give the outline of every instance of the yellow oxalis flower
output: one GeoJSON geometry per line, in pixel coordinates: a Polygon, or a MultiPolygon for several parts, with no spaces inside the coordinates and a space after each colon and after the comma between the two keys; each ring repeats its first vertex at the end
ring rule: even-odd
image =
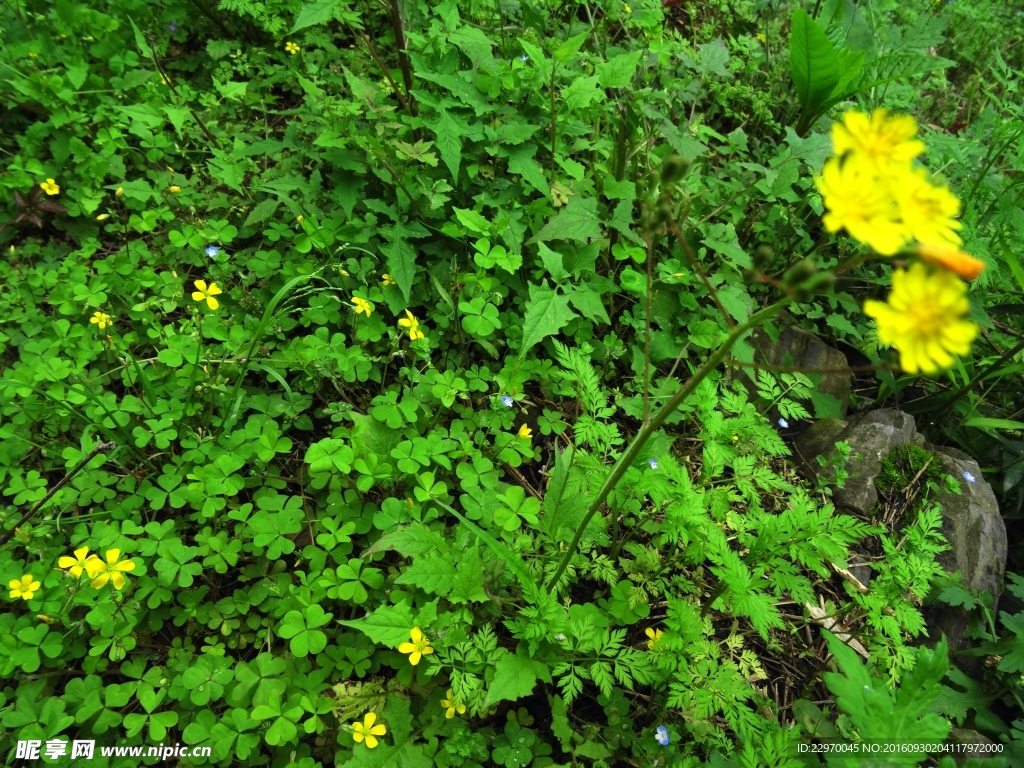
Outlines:
{"type": "Polygon", "coordinates": [[[517,434],[517,437],[525,439],[532,439],[532,430],[528,425],[524,423],[520,428],[517,434]]]}
{"type": "Polygon", "coordinates": [[[294,55],[298,53],[300,49],[300,46],[293,42],[287,42],[285,46],[286,51],[290,54],[294,55]]]}
{"type": "Polygon", "coordinates": [[[413,316],[409,309],[405,310],[407,317],[397,320],[400,327],[408,328],[410,339],[413,341],[424,338],[424,333],[419,330],[419,321],[413,316]]]}
{"type": "Polygon", "coordinates": [[[193,301],[201,302],[205,300],[208,306],[211,310],[215,310],[219,307],[219,303],[215,296],[223,293],[222,290],[217,286],[216,282],[211,283],[208,288],[205,280],[198,280],[193,283],[196,289],[192,294],[193,301]]]}
{"type": "Polygon", "coordinates": [[[39,185],[47,195],[55,195],[59,193],[60,189],[53,178],[49,178],[44,182],[39,185]]]}
{"type": "Polygon", "coordinates": [[[106,552],[106,559],[105,563],[95,556],[90,557],[85,566],[92,580],[91,586],[96,589],[100,589],[110,581],[116,590],[121,590],[127,582],[122,573],[134,570],[135,564],[131,560],[119,561],[120,549],[111,549],[106,552]]]}
{"type": "Polygon", "coordinates": [[[372,305],[366,299],[358,297],[353,297],[351,303],[356,309],[356,315],[363,313],[368,317],[370,317],[372,312],[372,305]]]}
{"type": "Polygon", "coordinates": [[[877,109],[870,115],[853,110],[844,113],[842,122],[834,123],[832,129],[833,150],[837,156],[850,151],[872,162],[876,167],[883,168],[891,163],[907,164],[925,150],[925,144],[916,138],[917,128],[916,120],[910,115],[889,116],[886,109],[877,109]]]}
{"type": "Polygon", "coordinates": [[[844,229],[857,240],[868,245],[882,255],[894,255],[907,241],[905,226],[899,221],[899,211],[886,186],[881,183],[871,166],[856,155],[844,160],[833,158],[824,163],[821,176],[815,180],[829,211],[822,218],[827,231],[834,232],[844,229]]]}
{"type": "Polygon", "coordinates": [[[99,329],[103,330],[112,324],[112,320],[109,314],[98,311],[97,310],[90,319],[90,324],[97,324],[99,329]]]}
{"type": "Polygon", "coordinates": [[[356,721],[353,725],[353,740],[358,743],[365,741],[367,748],[375,748],[378,744],[377,736],[382,736],[386,734],[386,728],[384,724],[374,724],[377,716],[374,712],[370,712],[365,715],[363,722],[356,721]]]}
{"type": "Polygon", "coordinates": [[[26,601],[31,600],[36,592],[41,588],[41,582],[35,580],[31,574],[27,574],[18,579],[14,579],[9,582],[10,598],[14,599],[21,598],[26,601]]]}
{"type": "Polygon", "coordinates": [[[886,303],[870,300],[864,303],[864,313],[877,321],[879,341],[896,348],[900,355],[900,366],[908,373],[932,373],[953,365],[953,355],[967,354],[978,331],[976,324],[964,319],[969,309],[966,284],[949,271],[934,270],[918,262],[907,271],[899,270],[893,273],[892,290],[886,303]]]}
{"type": "Polygon", "coordinates": [[[924,262],[938,266],[950,271],[967,280],[975,280],[985,268],[985,262],[960,251],[956,246],[946,243],[924,243],[918,245],[916,251],[918,257],[924,262]]]}
{"type": "Polygon", "coordinates": [[[451,719],[455,716],[456,712],[461,715],[466,713],[467,707],[463,704],[455,705],[452,688],[447,690],[446,698],[441,701],[441,706],[446,709],[446,718],[451,719]]]}
{"type": "Polygon", "coordinates": [[[385,286],[392,285],[396,284],[396,283],[392,276],[385,272],[382,276],[383,285],[385,286]]]}
{"type": "Polygon", "coordinates": [[[954,218],[960,213],[960,201],[947,187],[932,185],[927,172],[924,168],[916,168],[892,178],[892,188],[899,212],[908,234],[918,241],[924,243],[947,242],[958,246],[962,241],[955,231],[963,226],[954,218]]]}
{"type": "Polygon", "coordinates": [[[429,639],[424,636],[419,627],[415,627],[410,632],[411,642],[405,642],[400,645],[398,649],[402,654],[409,654],[409,662],[414,666],[418,664],[422,656],[431,654],[435,651],[429,644],[429,639]]]}
{"type": "MultiPolygon", "coordinates": [[[[58,566],[63,569],[68,569],[72,576],[76,578],[80,578],[83,572],[89,570],[91,566],[89,562],[90,558],[88,555],[89,550],[86,546],[73,551],[74,557],[68,556],[61,557],[58,561],[58,566]]],[[[91,559],[96,560],[94,554],[91,559]]]]}
{"type": "Polygon", "coordinates": [[[651,628],[646,628],[645,633],[649,639],[647,642],[648,649],[652,649],[660,640],[664,634],[662,630],[658,630],[651,628]]]}

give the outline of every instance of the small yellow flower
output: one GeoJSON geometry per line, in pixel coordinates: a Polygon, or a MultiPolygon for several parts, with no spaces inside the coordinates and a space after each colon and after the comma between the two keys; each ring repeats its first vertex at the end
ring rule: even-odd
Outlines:
{"type": "Polygon", "coordinates": [[[905,226],[899,221],[899,211],[885,184],[881,183],[873,166],[857,155],[845,159],[833,158],[824,163],[821,176],[815,180],[828,211],[822,218],[827,231],[834,232],[845,228],[852,237],[869,246],[882,255],[892,256],[907,242],[905,226]]]}
{"type": "Polygon", "coordinates": [[[36,592],[41,588],[41,582],[35,580],[32,575],[27,574],[19,579],[14,579],[9,582],[10,598],[14,599],[21,598],[26,601],[31,600],[36,592]]]}
{"type": "Polygon", "coordinates": [[[90,324],[97,324],[99,329],[102,330],[113,324],[111,318],[108,314],[98,311],[97,310],[90,319],[90,324]]]}
{"type": "Polygon", "coordinates": [[[368,317],[370,317],[372,312],[372,305],[365,299],[358,297],[353,297],[351,303],[356,309],[356,315],[363,313],[368,317]]]}
{"type": "Polygon", "coordinates": [[[72,576],[76,578],[80,578],[83,572],[88,569],[89,551],[88,547],[83,547],[74,551],[74,557],[67,556],[61,557],[58,561],[58,566],[63,569],[68,569],[72,576]]]}
{"type": "Polygon", "coordinates": [[[766,44],[766,36],[762,33],[757,33],[755,36],[758,41],[763,44],[766,44]]]}
{"type": "Polygon", "coordinates": [[[105,563],[93,554],[84,564],[89,575],[92,579],[91,586],[96,589],[100,589],[110,581],[116,590],[121,590],[127,582],[122,573],[134,570],[135,566],[134,562],[130,560],[119,561],[120,549],[111,549],[106,552],[106,559],[105,563]]]}
{"type": "Polygon", "coordinates": [[[393,285],[396,284],[395,280],[388,274],[386,273],[382,275],[383,286],[393,285]]]}
{"type": "Polygon", "coordinates": [[[409,654],[409,662],[414,666],[418,664],[422,656],[431,654],[435,651],[429,644],[429,639],[424,636],[419,627],[415,627],[410,632],[411,642],[405,642],[400,645],[398,649],[402,654],[409,654]]]}
{"type": "Polygon", "coordinates": [[[193,301],[201,302],[205,300],[208,306],[211,310],[215,310],[219,307],[219,303],[215,296],[223,293],[222,290],[217,286],[216,282],[211,283],[208,288],[205,280],[198,280],[193,283],[196,289],[192,294],[193,301]]]}
{"type": "Polygon", "coordinates": [[[967,354],[978,331],[977,324],[965,319],[969,309],[966,284],[949,271],[935,270],[916,262],[907,271],[899,270],[893,273],[891,292],[886,303],[870,300],[864,303],[864,313],[877,321],[879,341],[898,349],[902,369],[908,373],[933,373],[953,365],[953,355],[967,354]]]}
{"type": "Polygon", "coordinates": [[[946,243],[922,243],[917,246],[916,255],[923,261],[950,271],[962,278],[968,280],[975,280],[986,267],[985,262],[960,251],[956,246],[946,243]]]}
{"type": "Polygon", "coordinates": [[[105,221],[108,217],[109,219],[109,214],[105,213],[97,216],[96,215],[96,220],[99,221],[105,221]]]}
{"type": "Polygon", "coordinates": [[[116,191],[115,192],[115,196],[119,198],[123,196],[124,192],[123,187],[118,187],[116,191]]]}
{"type": "Polygon", "coordinates": [[[287,42],[285,48],[289,54],[294,55],[299,52],[300,48],[296,43],[292,42],[287,42]]]}
{"type": "Polygon", "coordinates": [[[524,423],[520,428],[517,434],[517,437],[528,440],[532,438],[532,430],[528,425],[524,423]]]}
{"type": "Polygon", "coordinates": [[[628,4],[624,4],[624,9],[625,13],[629,14],[633,12],[631,8],[628,4]]]}
{"type": "Polygon", "coordinates": [[[169,191],[173,194],[179,193],[181,190],[180,186],[174,185],[169,186],[169,191]]]}
{"type": "Polygon", "coordinates": [[[455,705],[452,688],[447,691],[447,698],[441,701],[441,706],[446,709],[446,718],[450,719],[454,718],[455,714],[465,714],[467,707],[463,704],[455,705]]]}
{"type": "Polygon", "coordinates": [[[920,242],[944,242],[959,245],[962,241],[955,231],[961,228],[962,224],[954,219],[960,213],[960,201],[947,187],[932,185],[926,169],[918,168],[893,176],[891,183],[893,192],[901,218],[910,236],[920,242]]]}
{"type": "Polygon", "coordinates": [[[382,736],[386,734],[386,728],[383,723],[374,725],[377,716],[372,711],[366,714],[362,723],[358,722],[353,723],[353,740],[358,743],[365,741],[367,748],[372,749],[378,745],[378,741],[377,736],[382,736]]]}
{"type": "Polygon", "coordinates": [[[647,642],[648,649],[652,649],[659,642],[663,635],[663,631],[659,629],[647,628],[645,632],[649,639],[647,642]]]}
{"type": "Polygon", "coordinates": [[[925,144],[915,137],[917,129],[916,119],[907,115],[889,117],[886,109],[877,109],[869,116],[853,109],[844,114],[842,122],[835,122],[832,127],[832,139],[834,151],[838,156],[850,151],[868,160],[877,167],[883,168],[892,164],[907,164],[925,150],[925,144]]]}
{"type": "Polygon", "coordinates": [[[738,441],[739,439],[739,435],[734,433],[732,436],[732,440],[734,441],[738,441]]]}
{"type": "Polygon", "coordinates": [[[398,320],[398,325],[409,329],[409,335],[411,340],[413,341],[424,338],[424,333],[419,328],[419,321],[413,316],[409,309],[405,310],[407,317],[398,320]]]}
{"type": "Polygon", "coordinates": [[[302,223],[304,221],[304,217],[303,215],[299,215],[295,218],[298,223],[302,223]]]}
{"type": "Polygon", "coordinates": [[[40,184],[40,186],[47,195],[55,195],[59,193],[60,189],[53,178],[48,178],[45,182],[40,184]]]}

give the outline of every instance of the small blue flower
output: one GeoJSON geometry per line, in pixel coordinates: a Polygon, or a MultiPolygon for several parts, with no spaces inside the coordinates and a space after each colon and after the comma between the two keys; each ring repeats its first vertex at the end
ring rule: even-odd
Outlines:
{"type": "Polygon", "coordinates": [[[648,461],[649,467],[653,470],[657,470],[659,467],[657,460],[652,458],[648,461]]]}
{"type": "Polygon", "coordinates": [[[973,474],[968,471],[964,471],[963,476],[966,481],[970,483],[976,483],[976,478],[973,474]]]}
{"type": "Polygon", "coordinates": [[[212,245],[205,248],[205,253],[211,258],[218,256],[220,252],[219,249],[212,245]]]}
{"type": "Polygon", "coordinates": [[[786,429],[790,428],[788,423],[785,419],[780,417],[778,420],[778,424],[781,428],[786,429]]]}
{"type": "Polygon", "coordinates": [[[172,22],[167,24],[167,29],[173,34],[177,32],[178,27],[176,23],[172,22]]]}
{"type": "Polygon", "coordinates": [[[656,740],[663,746],[667,746],[670,742],[670,738],[669,734],[667,730],[664,726],[659,726],[656,730],[656,740]]]}
{"type": "Polygon", "coordinates": [[[514,399],[509,395],[501,396],[501,403],[506,407],[513,407],[514,403],[514,399]]]}
{"type": "Polygon", "coordinates": [[[529,60],[529,56],[527,55],[523,55],[519,57],[519,61],[524,63],[529,60]]]}

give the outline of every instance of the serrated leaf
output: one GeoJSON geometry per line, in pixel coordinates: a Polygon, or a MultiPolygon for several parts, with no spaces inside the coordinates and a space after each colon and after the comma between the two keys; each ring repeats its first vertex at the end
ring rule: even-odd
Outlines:
{"type": "Polygon", "coordinates": [[[563,42],[553,53],[553,56],[556,61],[563,63],[575,56],[587,38],[592,33],[588,30],[563,42]]]}
{"type": "Polygon", "coordinates": [[[389,242],[379,246],[380,251],[385,255],[388,271],[403,294],[406,304],[410,300],[412,286],[415,280],[416,268],[416,250],[408,240],[406,232],[400,223],[388,233],[389,242]]]}
{"type": "Polygon", "coordinates": [[[538,252],[546,270],[551,278],[557,282],[569,276],[569,273],[565,271],[561,254],[554,251],[547,247],[544,243],[540,243],[538,247],[538,252]]]}
{"type": "Polygon", "coordinates": [[[529,242],[534,243],[556,239],[580,241],[586,243],[592,238],[601,238],[601,230],[596,212],[597,202],[596,198],[583,198],[577,195],[571,198],[567,206],[544,226],[529,242]]]}
{"type": "Polygon", "coordinates": [[[425,125],[436,134],[436,146],[444,162],[451,172],[453,183],[457,183],[462,154],[462,143],[461,136],[468,132],[468,126],[442,107],[436,120],[432,121],[424,121],[425,125]]]}
{"type": "Polygon", "coordinates": [[[418,587],[429,593],[441,596],[447,596],[454,586],[456,578],[456,570],[451,561],[432,550],[424,556],[414,559],[413,563],[394,581],[399,584],[406,584],[418,587]]]}
{"type": "Polygon", "coordinates": [[[578,315],[569,308],[569,298],[551,289],[538,287],[530,284],[530,298],[527,304],[523,327],[523,336],[519,353],[521,358],[533,346],[547,336],[556,334],[570,321],[578,315]]]}
{"type": "Polygon", "coordinates": [[[448,599],[455,604],[470,602],[485,602],[490,599],[483,587],[483,564],[476,545],[460,556],[452,590],[448,599]]]}
{"type": "Polygon", "coordinates": [[[642,54],[641,49],[632,52],[620,55],[604,63],[596,65],[600,84],[602,88],[623,88],[628,87],[635,73],[642,54]]]}
{"type": "Polygon", "coordinates": [[[489,686],[487,698],[484,708],[488,708],[502,701],[515,701],[531,694],[537,683],[537,675],[535,669],[535,662],[518,654],[506,653],[497,663],[493,680],[489,686]]]}
{"type": "Polygon", "coordinates": [[[331,20],[334,8],[338,5],[338,0],[315,0],[311,2],[304,3],[300,9],[290,33],[294,33],[311,26],[324,23],[331,20]]]}
{"type": "Polygon", "coordinates": [[[550,189],[542,167],[534,158],[538,148],[536,144],[528,143],[519,146],[504,148],[501,154],[508,158],[508,172],[522,176],[527,183],[546,197],[550,197],[550,189]]]}
{"type": "Polygon", "coordinates": [[[456,216],[461,224],[471,231],[486,236],[490,235],[491,225],[486,218],[476,211],[453,207],[456,216]]]}
{"type": "Polygon", "coordinates": [[[395,550],[405,557],[416,557],[425,555],[431,552],[447,552],[449,548],[447,542],[442,536],[421,523],[415,522],[382,537],[362,553],[361,557],[365,559],[372,554],[391,550],[395,550]]]}
{"type": "Polygon", "coordinates": [[[257,204],[249,214],[245,220],[243,227],[246,227],[261,223],[269,219],[276,211],[280,204],[280,199],[269,198],[257,204]]]}
{"type": "Polygon", "coordinates": [[[356,629],[366,635],[375,643],[396,649],[401,643],[407,642],[410,638],[410,633],[415,625],[413,616],[408,603],[404,602],[396,606],[381,605],[375,611],[364,618],[353,620],[340,620],[339,624],[356,629]]]}

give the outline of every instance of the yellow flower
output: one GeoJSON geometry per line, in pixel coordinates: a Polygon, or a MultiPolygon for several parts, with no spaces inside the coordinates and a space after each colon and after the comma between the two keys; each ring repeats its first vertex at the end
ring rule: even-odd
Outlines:
{"type": "Polygon", "coordinates": [[[109,218],[109,214],[105,213],[97,216],[96,219],[98,221],[103,221],[109,218]]]}
{"type": "Polygon", "coordinates": [[[99,329],[102,330],[113,324],[111,318],[108,314],[98,311],[97,310],[90,319],[90,324],[97,324],[99,329]]]}
{"type": "Polygon", "coordinates": [[[175,194],[180,192],[181,190],[180,186],[175,185],[171,185],[169,188],[170,192],[175,194]]]}
{"type": "Polygon", "coordinates": [[[532,430],[528,425],[524,423],[520,428],[516,436],[523,439],[532,439],[532,430]]]}
{"type": "Polygon", "coordinates": [[[121,590],[127,582],[122,572],[133,571],[136,565],[131,560],[119,561],[120,549],[111,549],[106,552],[106,559],[105,563],[95,556],[91,556],[85,564],[86,569],[92,579],[91,586],[96,589],[100,589],[110,581],[116,590],[121,590]]]}
{"type": "Polygon", "coordinates": [[[631,8],[628,4],[624,4],[624,10],[626,14],[632,13],[632,9],[631,8]]]}
{"type": "Polygon", "coordinates": [[[378,741],[377,736],[382,736],[386,734],[386,728],[382,723],[375,725],[376,717],[376,713],[370,712],[366,714],[362,723],[358,722],[353,723],[353,740],[358,743],[365,741],[367,748],[372,749],[378,745],[378,741]]]}
{"type": "Polygon", "coordinates": [[[418,664],[422,656],[431,654],[435,651],[429,644],[429,639],[424,636],[419,627],[415,627],[410,632],[411,642],[405,642],[400,645],[398,649],[402,654],[409,654],[409,662],[414,666],[418,664]]]}
{"type": "Polygon", "coordinates": [[[762,33],[757,33],[755,36],[757,40],[763,44],[766,44],[766,36],[762,33]]]}
{"type": "Polygon", "coordinates": [[[409,329],[409,334],[412,341],[419,339],[424,338],[424,333],[419,330],[419,321],[413,316],[409,309],[405,310],[407,317],[398,320],[398,325],[409,329]]]}
{"type": "Polygon", "coordinates": [[[879,168],[894,164],[907,164],[925,150],[925,144],[916,138],[917,126],[916,120],[911,116],[905,115],[889,117],[886,109],[877,109],[869,116],[854,109],[845,113],[842,122],[833,123],[832,138],[834,152],[838,155],[851,151],[867,159],[879,168]]]}
{"type": "Polygon", "coordinates": [[[451,719],[455,716],[456,712],[461,715],[466,713],[467,707],[463,704],[455,705],[452,688],[447,691],[447,698],[441,701],[441,706],[446,709],[446,718],[451,719]]]}
{"type": "Polygon", "coordinates": [[[652,649],[660,640],[664,633],[662,630],[656,630],[652,628],[646,628],[645,633],[649,639],[647,642],[648,649],[652,649]]]}
{"type": "Polygon", "coordinates": [[[27,574],[19,579],[14,579],[9,582],[10,594],[10,598],[14,599],[21,598],[26,601],[31,600],[36,592],[41,588],[41,582],[35,580],[32,575],[27,574]]]}
{"type": "Polygon", "coordinates": [[[295,218],[298,223],[302,223],[304,221],[304,217],[303,215],[299,215],[295,218]]]}
{"type": "Polygon", "coordinates": [[[926,169],[918,168],[893,177],[891,186],[901,218],[908,234],[918,241],[927,243],[944,242],[956,245],[962,242],[954,230],[961,229],[961,223],[955,220],[960,211],[960,201],[945,185],[941,187],[931,184],[926,169]]]}
{"type": "Polygon", "coordinates": [[[63,569],[68,569],[73,577],[80,578],[83,572],[89,568],[88,559],[89,548],[83,547],[74,551],[74,557],[67,556],[61,557],[58,561],[58,566],[63,569]]]}
{"type": "Polygon", "coordinates": [[[385,273],[382,277],[383,285],[385,286],[392,285],[396,284],[394,279],[389,274],[385,273]]]}
{"type": "Polygon", "coordinates": [[[845,160],[833,157],[824,164],[821,176],[815,180],[828,210],[822,219],[827,231],[834,232],[845,228],[850,235],[883,255],[893,255],[907,242],[906,231],[898,217],[898,209],[887,187],[881,181],[870,165],[856,155],[845,160]]]}
{"type": "Polygon", "coordinates": [[[864,303],[864,313],[877,321],[879,339],[882,343],[893,346],[899,351],[901,368],[908,373],[933,373],[953,364],[953,354],[961,355],[967,353],[978,331],[977,326],[964,318],[969,309],[966,284],[949,271],[935,270],[917,262],[907,271],[899,270],[893,273],[891,292],[886,303],[870,300],[864,303]]]}
{"type": "Polygon", "coordinates": [[[34,58],[38,56],[37,55],[35,52],[30,51],[28,54],[30,58],[34,58]]]}
{"type": "Polygon", "coordinates": [[[219,307],[219,303],[215,296],[223,293],[222,290],[217,286],[216,282],[211,283],[209,288],[204,280],[198,280],[193,283],[197,290],[192,293],[192,297],[194,301],[200,302],[205,300],[208,306],[211,310],[215,310],[219,307]]]}
{"type": "Polygon", "coordinates": [[[946,243],[922,243],[917,246],[916,252],[918,257],[923,261],[950,271],[967,280],[975,280],[985,268],[985,262],[960,251],[956,246],[946,243]]]}
{"type": "Polygon", "coordinates": [[[294,55],[299,52],[300,48],[296,43],[292,42],[287,42],[285,48],[289,54],[294,55]]]}
{"type": "Polygon", "coordinates": [[[52,178],[49,178],[44,182],[39,185],[47,195],[55,195],[59,193],[60,189],[59,187],[52,178]]]}
{"type": "Polygon", "coordinates": [[[118,187],[116,191],[115,192],[115,196],[119,198],[123,196],[124,192],[123,187],[118,187]]]}
{"type": "Polygon", "coordinates": [[[363,313],[368,317],[370,317],[372,312],[372,305],[365,299],[358,297],[353,297],[351,303],[356,309],[356,315],[363,313]]]}

